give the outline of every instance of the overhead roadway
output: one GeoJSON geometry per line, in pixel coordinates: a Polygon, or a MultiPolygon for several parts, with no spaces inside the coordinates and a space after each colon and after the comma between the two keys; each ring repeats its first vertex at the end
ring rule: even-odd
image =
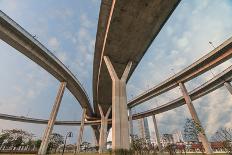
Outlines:
{"type": "MultiPolygon", "coordinates": [[[[48,124],[48,120],[35,118],[31,118],[22,116],[16,116],[5,114],[0,114],[0,119],[14,121],[30,123],[39,124],[48,124]]],[[[81,121],[57,121],[56,120],[55,125],[64,125],[73,126],[77,126],[81,125],[81,121]]],[[[97,125],[101,123],[100,119],[95,121],[87,121],[86,120],[85,125],[97,125]]]]}
{"type": "Polygon", "coordinates": [[[112,100],[112,82],[103,59],[104,56],[108,56],[112,62],[118,76],[121,77],[124,70],[128,62],[132,60],[132,67],[130,71],[128,80],[137,66],[140,61],[150,45],[161,29],[178,4],[179,4],[180,0],[158,0],[154,1],[148,0],[102,0],[99,17],[98,25],[95,48],[93,70],[93,95],[94,109],[98,117],[100,117],[100,115],[97,104],[101,104],[104,114],[108,109],[111,104],[112,100]]]}
{"type": "Polygon", "coordinates": [[[30,34],[14,21],[9,17],[1,11],[0,12],[0,38],[8,44],[26,56],[39,65],[51,74],[58,80],[61,82],[67,82],[67,88],[74,96],[79,102],[82,107],[87,109],[87,116],[92,117],[93,115],[93,111],[88,97],[86,92],[77,79],[65,65],[54,55],[44,46],[30,34]]]}
{"type": "MultiPolygon", "coordinates": [[[[189,93],[190,96],[193,101],[203,96],[208,94],[217,89],[223,86],[225,82],[231,82],[232,80],[232,66],[230,66],[222,72],[217,75],[216,76],[200,86],[196,88],[190,92],[189,93]]],[[[179,97],[179,98],[155,108],[142,112],[133,115],[133,120],[139,119],[141,118],[150,116],[156,114],[162,113],[167,111],[181,106],[185,104],[185,101],[183,97],[179,97]]],[[[47,120],[35,118],[30,118],[22,116],[16,116],[4,114],[0,114],[0,119],[15,121],[26,122],[30,123],[43,124],[47,124],[47,120]]],[[[81,121],[56,121],[55,125],[80,125],[81,121]]],[[[88,121],[84,123],[87,125],[93,125],[100,124],[100,120],[96,120],[94,121],[88,121]]],[[[111,120],[109,120],[109,123],[111,123],[111,120]]]]}
{"type": "MultiPolygon", "coordinates": [[[[208,94],[217,89],[223,86],[225,82],[231,82],[232,80],[232,65],[225,70],[213,78],[190,92],[189,93],[190,96],[193,101],[196,100],[201,97],[208,94]]],[[[183,97],[179,97],[179,98],[155,108],[142,112],[133,115],[133,120],[139,119],[144,117],[153,116],[151,115],[162,113],[176,108],[181,106],[185,104],[185,101],[183,97]]],[[[41,119],[35,118],[30,118],[22,116],[16,116],[4,114],[0,114],[0,119],[7,120],[23,122],[39,124],[47,124],[48,120],[41,119]]],[[[55,125],[80,125],[82,121],[57,121],[56,120],[55,125]]],[[[94,121],[88,121],[84,123],[87,125],[95,125],[100,124],[100,120],[96,120],[94,121]]],[[[111,123],[111,119],[107,122],[111,123]]]]}
{"type": "Polygon", "coordinates": [[[128,103],[128,107],[131,108],[140,104],[150,99],[170,90],[176,87],[177,87],[180,82],[186,82],[206,72],[220,64],[224,62],[232,57],[232,37],[231,37],[209,53],[195,62],[191,65],[181,71],[158,85],[150,89],[138,96],[134,98],[130,101],[128,103]]]}
{"type": "MultiPolygon", "coordinates": [[[[225,70],[210,80],[200,86],[189,92],[189,95],[192,101],[193,101],[223,86],[225,82],[231,82],[232,80],[232,65],[225,70]]],[[[162,113],[167,111],[181,106],[185,104],[187,104],[186,103],[183,97],[179,97],[179,98],[155,108],[139,113],[133,115],[133,119],[137,119],[145,117],[152,116],[152,115],[162,113]]]]}

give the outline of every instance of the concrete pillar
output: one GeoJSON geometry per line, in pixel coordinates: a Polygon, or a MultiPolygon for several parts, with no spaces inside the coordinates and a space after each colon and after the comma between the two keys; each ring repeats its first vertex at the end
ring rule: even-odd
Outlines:
{"type": "Polygon", "coordinates": [[[132,110],[133,109],[129,108],[129,121],[130,131],[130,135],[132,139],[133,137],[132,136],[134,135],[133,130],[133,125],[132,114],[132,110]]]}
{"type": "Polygon", "coordinates": [[[159,151],[163,150],[162,149],[162,147],[160,141],[159,133],[157,124],[155,115],[152,116],[153,120],[154,126],[156,138],[156,140],[158,147],[159,151]]]}
{"type": "Polygon", "coordinates": [[[193,105],[190,97],[184,84],[183,83],[179,83],[180,88],[182,92],[184,98],[189,110],[193,120],[194,120],[195,123],[198,127],[200,131],[199,130],[198,137],[199,139],[202,143],[205,150],[206,154],[213,154],[213,152],[211,148],[210,143],[209,143],[206,135],[199,119],[195,109],[193,105]]]}
{"type": "Polygon", "coordinates": [[[103,112],[103,111],[100,105],[98,105],[101,116],[101,125],[100,132],[99,147],[99,153],[104,153],[102,152],[106,151],[107,147],[107,134],[108,136],[107,132],[108,118],[111,111],[111,107],[110,106],[105,116],[103,112]]]}
{"type": "Polygon", "coordinates": [[[86,109],[84,108],[83,107],[82,117],[81,124],[78,135],[77,140],[76,148],[74,154],[81,152],[80,151],[80,146],[82,142],[83,135],[84,129],[84,125],[86,113],[86,109]]]}
{"type": "Polygon", "coordinates": [[[48,122],[47,128],[45,130],[43,137],[42,142],[39,149],[38,154],[40,155],[44,155],[46,154],[49,141],[49,137],[52,132],[53,128],[56,118],[61,102],[64,92],[66,86],[66,82],[61,82],[60,87],[58,91],[57,96],[55,102],[53,106],[52,112],[51,112],[49,121],[48,122]]]}
{"type": "Polygon", "coordinates": [[[129,129],[128,118],[127,105],[126,86],[126,82],[130,69],[132,65],[132,62],[129,62],[126,67],[121,78],[118,77],[110,60],[107,56],[104,56],[104,60],[105,62],[111,78],[112,80],[112,149],[114,150],[119,149],[123,149],[128,150],[130,146],[129,143],[129,129]]]}
{"type": "Polygon", "coordinates": [[[224,84],[230,93],[232,94],[232,84],[231,86],[230,82],[225,82],[224,84]]]}

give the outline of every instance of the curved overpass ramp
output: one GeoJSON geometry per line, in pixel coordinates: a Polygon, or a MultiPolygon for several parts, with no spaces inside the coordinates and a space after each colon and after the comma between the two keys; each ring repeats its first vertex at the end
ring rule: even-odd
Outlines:
{"type": "MultiPolygon", "coordinates": [[[[217,89],[223,86],[225,82],[231,82],[232,80],[232,66],[231,66],[210,80],[200,86],[189,92],[189,94],[192,100],[195,100],[203,96],[208,94],[217,89]]],[[[162,113],[176,108],[181,106],[185,104],[185,101],[183,97],[179,97],[179,98],[160,106],[143,112],[138,113],[133,115],[133,120],[139,119],[144,117],[153,116],[151,115],[162,113]]],[[[23,122],[39,124],[47,124],[48,120],[41,119],[35,118],[30,118],[22,116],[16,116],[4,114],[0,114],[0,119],[7,120],[23,122]]],[[[57,121],[56,120],[55,125],[80,125],[82,121],[57,121]]],[[[101,123],[101,120],[96,120],[94,121],[86,121],[85,124],[88,125],[97,125],[101,123]]],[[[111,123],[111,119],[109,119],[107,123],[111,123]]]]}
{"type": "Polygon", "coordinates": [[[30,34],[14,21],[1,11],[0,12],[0,38],[8,44],[26,56],[46,70],[58,80],[61,82],[67,82],[67,87],[69,90],[79,102],[82,107],[87,109],[87,116],[91,116],[93,115],[93,111],[88,97],[86,92],[77,79],[65,65],[44,46],[30,34]]]}
{"type": "Polygon", "coordinates": [[[150,45],[157,35],[175,8],[179,4],[180,0],[109,0],[102,0],[99,17],[98,27],[96,39],[94,58],[93,73],[93,95],[94,109],[97,114],[99,118],[100,115],[97,104],[100,104],[105,114],[111,104],[112,100],[112,82],[103,59],[104,56],[108,56],[112,63],[119,78],[122,76],[123,72],[126,67],[128,62],[132,60],[132,66],[127,80],[129,79],[135,69],[150,45]]]}
{"type": "MultiPolygon", "coordinates": [[[[22,116],[17,116],[4,114],[0,114],[0,119],[14,121],[29,123],[40,124],[48,124],[48,120],[35,118],[31,118],[22,116]]],[[[62,125],[75,126],[79,126],[81,125],[81,121],[57,121],[56,120],[55,125],[62,125]]],[[[87,121],[86,120],[85,125],[98,125],[102,122],[99,120],[95,120],[97,121],[87,121]]]]}
{"type": "MultiPolygon", "coordinates": [[[[193,101],[215,90],[223,86],[225,82],[231,82],[232,80],[232,65],[225,70],[207,82],[196,88],[190,92],[189,91],[189,95],[192,101],[193,101]]],[[[139,113],[133,115],[133,119],[137,119],[145,117],[152,116],[152,115],[162,113],[167,111],[181,106],[185,104],[187,104],[186,103],[183,97],[179,97],[179,98],[160,106],[143,112],[139,113]]]]}
{"type": "Polygon", "coordinates": [[[144,102],[150,99],[170,90],[176,87],[177,87],[179,82],[186,82],[206,72],[220,64],[224,62],[232,57],[232,37],[231,37],[209,53],[198,60],[191,65],[181,71],[175,75],[156,86],[141,94],[130,101],[129,102],[127,106],[131,108],[144,102]]]}

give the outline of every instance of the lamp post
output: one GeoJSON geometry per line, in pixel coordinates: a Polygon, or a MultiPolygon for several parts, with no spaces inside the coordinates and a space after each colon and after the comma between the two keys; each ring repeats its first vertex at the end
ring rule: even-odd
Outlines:
{"type": "Polygon", "coordinates": [[[66,145],[66,141],[68,137],[73,137],[73,133],[71,132],[67,132],[65,139],[64,145],[62,153],[62,155],[64,154],[64,152],[66,145]]]}

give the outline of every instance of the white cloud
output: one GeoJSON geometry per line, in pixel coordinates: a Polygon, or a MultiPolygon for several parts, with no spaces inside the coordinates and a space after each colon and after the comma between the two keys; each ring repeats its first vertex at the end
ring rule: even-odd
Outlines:
{"type": "Polygon", "coordinates": [[[60,44],[57,38],[55,37],[51,37],[48,41],[49,46],[54,50],[55,50],[59,49],[60,45],[60,44]]]}
{"type": "Polygon", "coordinates": [[[94,27],[95,25],[88,17],[86,14],[82,14],[80,17],[80,21],[82,26],[88,28],[94,27]]]}
{"type": "MultiPolygon", "coordinates": [[[[128,89],[129,98],[131,95],[135,96],[141,93],[141,91],[147,90],[147,83],[151,87],[156,85],[173,75],[171,68],[176,73],[186,67],[212,50],[212,48],[209,44],[209,41],[212,41],[216,47],[232,35],[232,23],[230,19],[232,14],[232,6],[228,4],[228,1],[203,1],[197,0],[195,1],[182,1],[177,9],[166,24],[163,29],[154,42],[133,75],[128,84],[128,89]]],[[[205,126],[208,134],[213,134],[216,128],[230,125],[229,120],[230,116],[220,112],[224,109],[231,109],[231,96],[227,93],[219,91],[216,91],[211,94],[196,101],[194,101],[200,118],[205,126]]],[[[175,109],[158,115],[160,132],[171,132],[182,129],[185,118],[190,116],[186,107],[175,109]]],[[[176,95],[174,90],[173,92],[163,94],[149,101],[138,107],[138,109],[144,108],[145,109],[149,109],[158,106],[153,103],[158,102],[159,106],[181,95],[179,91],[176,95]]],[[[190,91],[213,77],[210,71],[203,75],[187,83],[186,84],[188,90],[190,91]]],[[[211,70],[216,74],[217,74],[232,64],[231,60],[211,70]]]]}

